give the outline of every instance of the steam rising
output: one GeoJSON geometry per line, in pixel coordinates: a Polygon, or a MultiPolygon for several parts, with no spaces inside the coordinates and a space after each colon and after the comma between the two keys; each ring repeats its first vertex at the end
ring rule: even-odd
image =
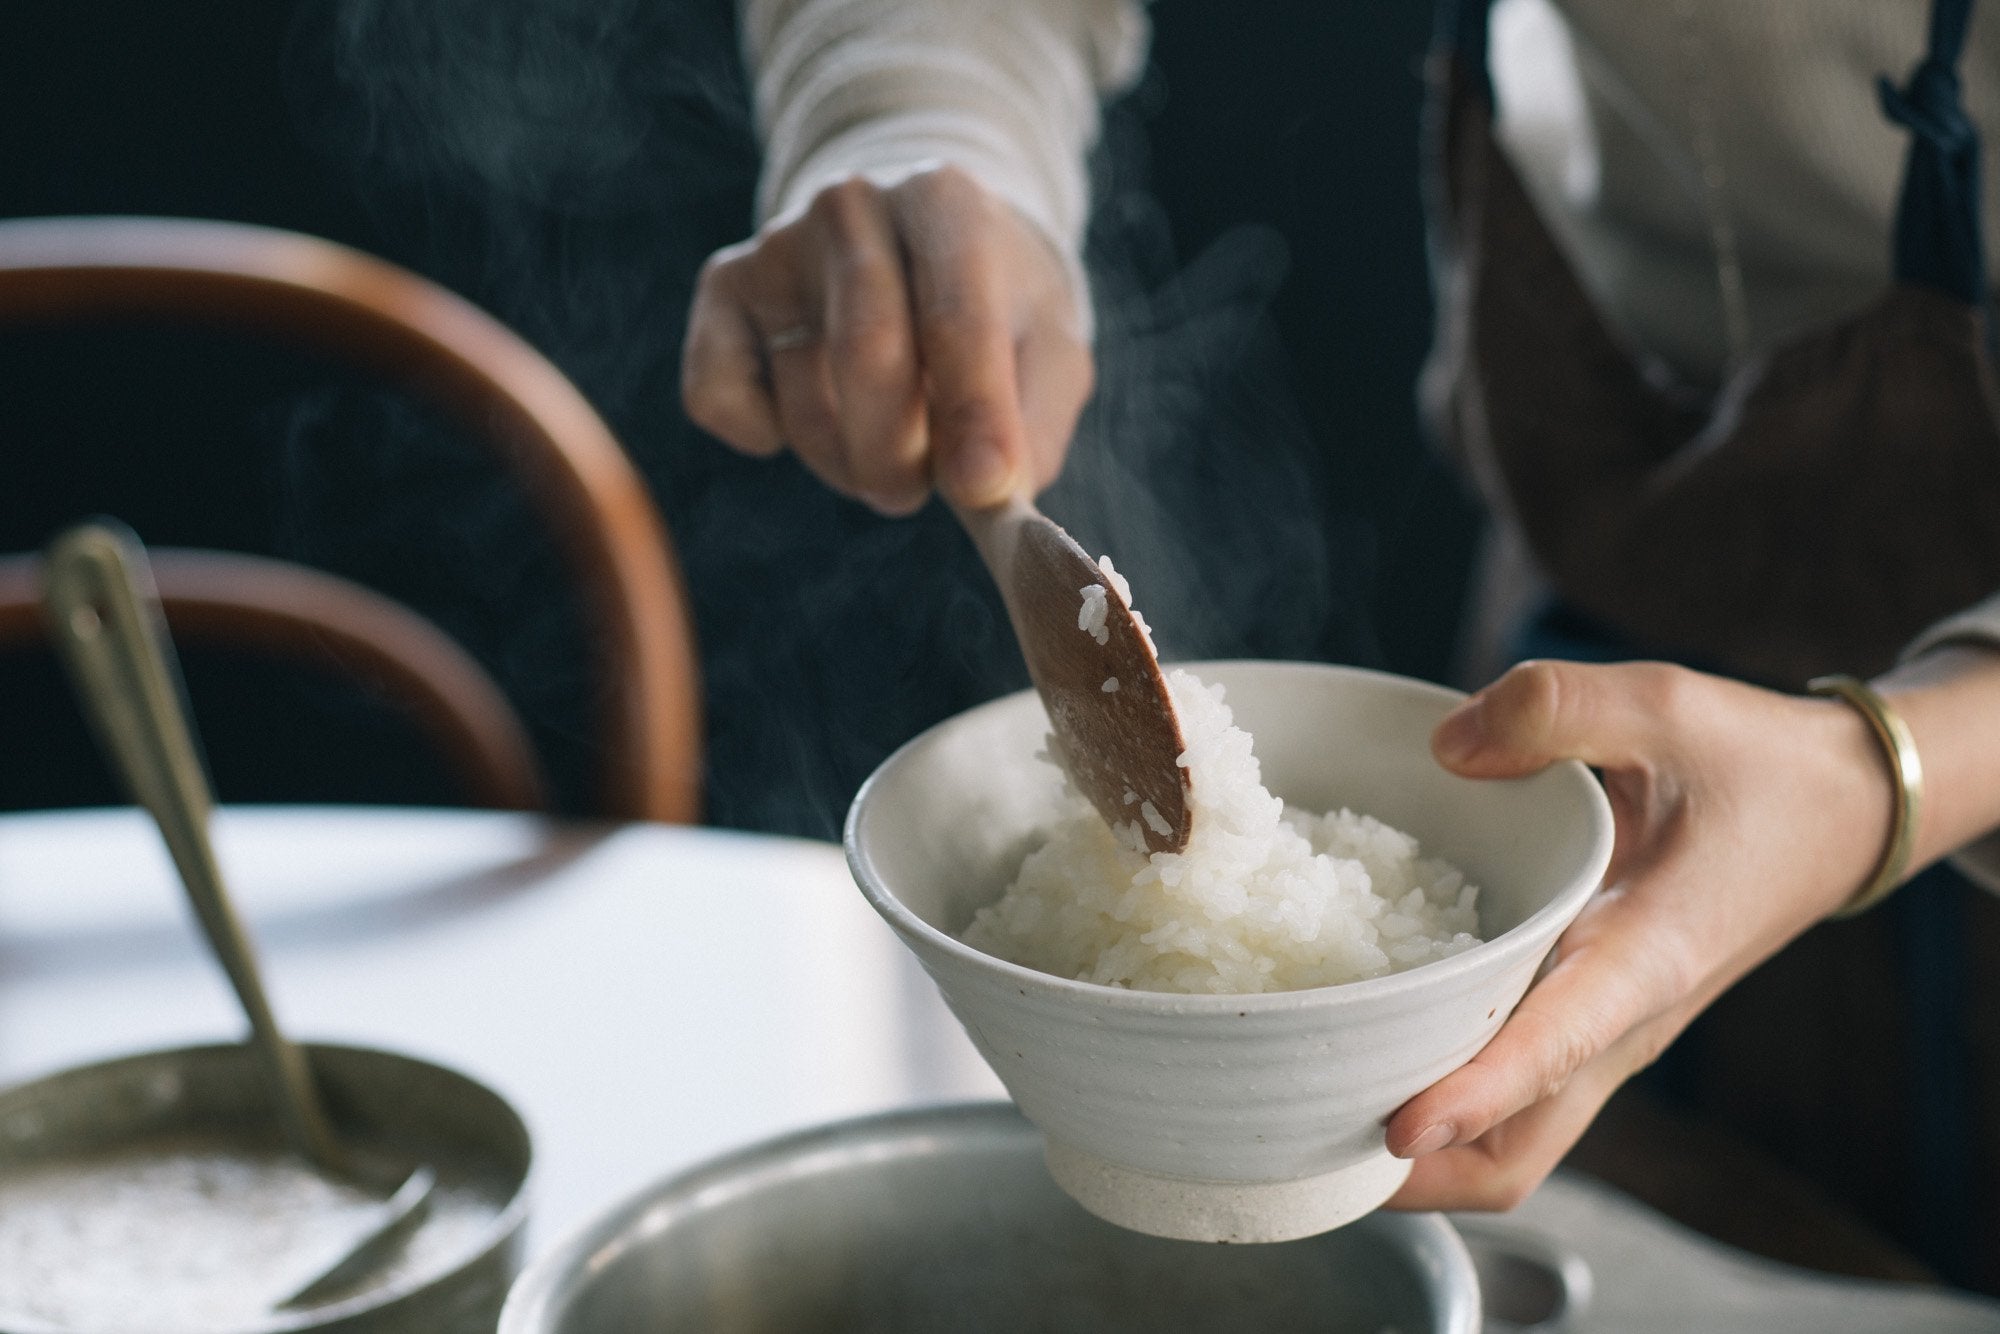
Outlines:
{"type": "MultiPolygon", "coordinates": [[[[749,230],[756,158],[728,0],[319,0],[305,9],[292,46],[298,113],[308,134],[356,183],[382,251],[456,288],[515,326],[581,384],[652,481],[690,580],[706,675],[712,820],[824,836],[835,832],[856,784],[891,749],[927,724],[1026,681],[991,583],[947,513],[935,504],[915,519],[889,522],[834,496],[791,461],[745,460],[698,433],[681,415],[676,381],[686,307],[701,259],[749,230]]],[[[1267,311],[1288,262],[1273,234],[1236,231],[1181,267],[1158,209],[1144,193],[1142,130],[1130,105],[1109,116],[1088,255],[1099,304],[1099,392],[1079,431],[1068,470],[1043,503],[1089,550],[1110,552],[1138,589],[1165,657],[1371,655],[1354,628],[1364,589],[1329,552],[1325,447],[1307,435],[1267,311]]],[[[296,543],[393,591],[415,532],[428,552],[460,553],[438,584],[478,581],[479,606],[453,625],[524,706],[568,806],[586,806],[590,791],[588,666],[562,573],[512,486],[434,424],[370,408],[379,428],[361,453],[317,426],[345,409],[321,401],[302,414],[293,447],[296,543]]]]}

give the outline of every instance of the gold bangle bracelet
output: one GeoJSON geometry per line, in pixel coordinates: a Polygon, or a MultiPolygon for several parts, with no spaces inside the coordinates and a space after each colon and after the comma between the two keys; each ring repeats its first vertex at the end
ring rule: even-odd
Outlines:
{"type": "Polygon", "coordinates": [[[1849,918],[1866,910],[1888,896],[1902,882],[1909,865],[1923,797],[1923,770],[1913,735],[1904,720],[1882,696],[1864,682],[1850,675],[1833,675],[1813,679],[1806,688],[1811,695],[1841,698],[1862,715],[1881,744],[1895,790],[1891,829],[1886,849],[1871,879],[1833,916],[1849,918]]]}

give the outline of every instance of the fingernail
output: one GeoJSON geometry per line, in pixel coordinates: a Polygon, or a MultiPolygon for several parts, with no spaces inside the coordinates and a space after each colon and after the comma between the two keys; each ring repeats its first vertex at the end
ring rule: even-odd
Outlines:
{"type": "Polygon", "coordinates": [[[1407,1159],[1412,1159],[1436,1152],[1448,1146],[1456,1136],[1455,1128],[1449,1122],[1439,1122],[1428,1127],[1404,1148],[1397,1156],[1407,1159]]]}
{"type": "Polygon", "coordinates": [[[1439,759],[1448,764],[1463,762],[1478,750],[1485,742],[1483,711],[1483,696],[1474,696],[1441,721],[1433,735],[1433,750],[1439,759]]]}
{"type": "Polygon", "coordinates": [[[946,460],[948,489],[956,501],[968,507],[979,508],[998,503],[1006,498],[1013,481],[1011,464],[995,442],[985,439],[975,438],[961,442],[946,460]]]}

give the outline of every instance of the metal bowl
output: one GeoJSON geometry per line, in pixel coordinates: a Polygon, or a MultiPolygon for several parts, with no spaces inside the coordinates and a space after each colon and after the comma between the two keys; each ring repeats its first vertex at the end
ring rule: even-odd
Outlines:
{"type": "Polygon", "coordinates": [[[1378,1213],[1320,1237],[1270,1245],[1228,1246],[1160,1239],[1125,1230],[1090,1215],[1055,1187],[1042,1162],[1042,1137],[1009,1105],[991,1104],[898,1113],[851,1121],[758,1145],[661,1183],[625,1203],[532,1265],[507,1299],[499,1334],[675,1334],[801,1334],[1037,1331],[1114,1334],[1124,1331],[1312,1331],[1316,1334],[1477,1334],[1480,1325],[1478,1283],[1466,1248],[1442,1217],[1378,1213]]]}
{"type": "MultiPolygon", "coordinates": [[[[177,1275],[147,1271],[174,1250],[159,1233],[175,1225],[155,1217],[152,1233],[121,1248],[129,1262],[88,1279],[91,1334],[198,1328],[210,1334],[489,1334],[518,1263],[531,1149],[523,1121],[499,1095],[463,1075],[422,1061],[372,1049],[309,1044],[306,1053],[344,1143],[432,1166],[438,1182],[428,1215],[397,1257],[350,1296],[306,1309],[275,1311],[249,1300],[250,1314],[163,1319],[164,1296],[177,1275]],[[147,1313],[130,1319],[103,1314],[125,1308],[147,1313]]],[[[61,1334],[85,1317],[45,1308],[46,1294],[79,1275],[63,1268],[77,1255],[100,1255],[108,1248],[73,1221],[87,1206],[106,1219],[144,1215],[169,1194],[183,1204],[204,1177],[183,1165],[206,1153],[230,1174],[285,1160],[250,1048],[232,1045],[157,1051],[67,1071],[0,1093],[0,1179],[29,1201],[54,1200],[39,1213],[50,1225],[19,1237],[31,1259],[0,1279],[0,1334],[61,1334]],[[66,1188],[89,1204],[74,1207],[66,1188]]],[[[229,1300],[255,1291],[261,1278],[246,1267],[229,1300]]],[[[258,1232],[232,1222],[232,1240],[258,1232]]]]}

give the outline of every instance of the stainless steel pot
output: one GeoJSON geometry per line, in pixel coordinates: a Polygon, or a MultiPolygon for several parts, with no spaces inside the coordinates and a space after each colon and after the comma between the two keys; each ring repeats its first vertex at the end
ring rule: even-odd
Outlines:
{"type": "MultiPolygon", "coordinates": [[[[308,1044],[304,1049],[342,1138],[385,1153],[413,1155],[436,1167],[437,1185],[428,1213],[397,1259],[345,1297],[306,1309],[264,1312],[218,1324],[202,1318],[199,1329],[233,1334],[489,1334],[518,1263],[531,1149],[523,1121],[499,1095],[458,1073],[412,1058],[370,1049],[308,1044]]],[[[0,1093],[0,1186],[22,1191],[30,1180],[50,1200],[44,1216],[63,1220],[65,1180],[105,1216],[147,1212],[150,1188],[180,1184],[189,1145],[283,1155],[262,1079],[248,1047],[232,1045],[157,1051],[67,1071],[0,1093]]],[[[26,1241],[41,1272],[0,1274],[0,1334],[61,1334],[81,1327],[59,1312],[9,1309],[14,1292],[29,1306],[67,1277],[61,1268],[87,1243],[72,1220],[69,1234],[26,1241]]],[[[156,1235],[134,1237],[108,1281],[132,1286],[130,1293],[92,1291],[92,1309],[131,1309],[148,1313],[108,1326],[101,1314],[90,1319],[89,1334],[137,1334],[190,1323],[161,1316],[160,1279],[131,1251],[171,1251],[157,1234],[173,1226],[171,1208],[150,1223],[156,1235]]],[[[245,1291],[256,1289],[258,1274],[234,1275],[245,1291]]]]}
{"type": "Polygon", "coordinates": [[[689,1172],[642,1192],[531,1266],[508,1296],[500,1334],[675,1334],[792,1334],[1047,1331],[1058,1334],[1118,1334],[1122,1331],[1312,1331],[1316,1334],[1478,1334],[1479,1294],[1471,1259],[1451,1226],[1440,1217],[1378,1213],[1323,1236],[1267,1246],[1222,1246],[1145,1237],[1094,1218],[1056,1188],[1043,1166],[1041,1136],[1008,1105],[993,1104],[896,1113],[843,1123],[759,1145],[689,1172]]]}

